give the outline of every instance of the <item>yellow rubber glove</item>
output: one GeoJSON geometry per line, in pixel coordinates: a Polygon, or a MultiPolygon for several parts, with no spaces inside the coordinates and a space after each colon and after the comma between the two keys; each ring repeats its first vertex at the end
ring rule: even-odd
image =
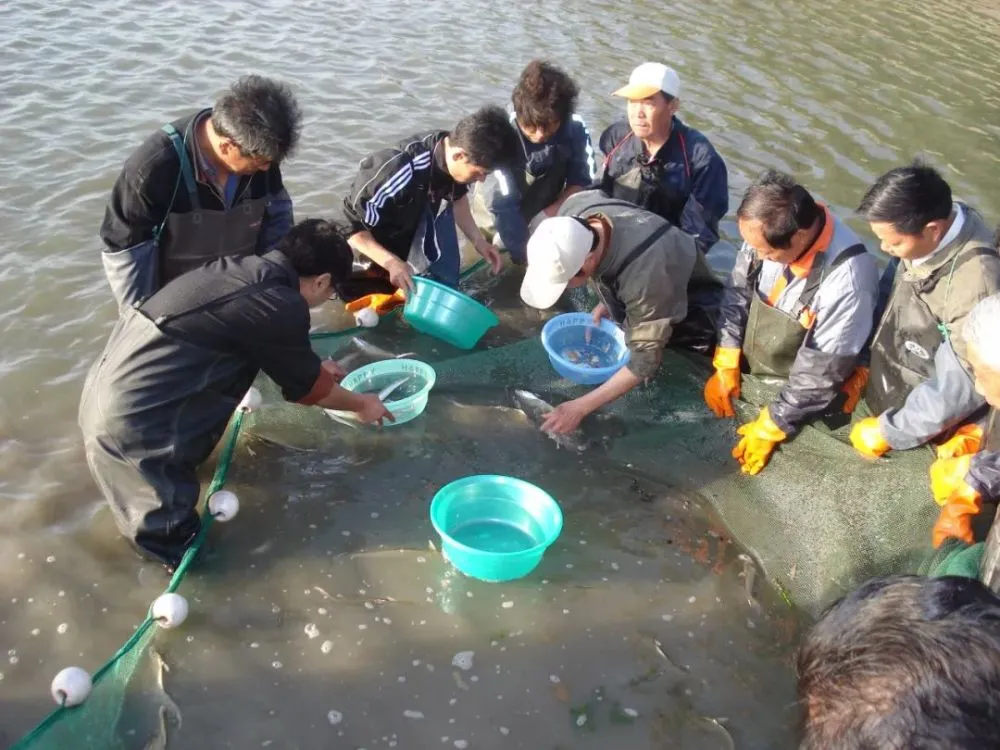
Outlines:
{"type": "Polygon", "coordinates": [[[740,462],[742,474],[756,475],[764,468],[776,446],[788,436],[771,419],[766,406],[760,413],[757,420],[744,424],[736,431],[742,438],[732,452],[732,456],[740,462]]]}
{"type": "Polygon", "coordinates": [[[731,399],[740,397],[740,365],[741,349],[735,348],[717,347],[712,361],[716,371],[707,382],[704,391],[704,398],[707,405],[717,417],[735,417],[731,399]]]}
{"type": "Polygon", "coordinates": [[[848,397],[843,407],[842,412],[848,414],[853,413],[863,393],[869,378],[869,367],[858,366],[854,371],[850,377],[845,381],[841,389],[848,397]]]}
{"type": "Polygon", "coordinates": [[[960,426],[952,437],[937,447],[937,458],[946,459],[975,454],[979,451],[982,443],[983,431],[978,424],[967,424],[960,426]]]}
{"type": "Polygon", "coordinates": [[[966,484],[965,479],[971,464],[971,454],[952,458],[940,458],[934,461],[929,470],[932,492],[937,503],[943,506],[955,492],[963,492],[967,494],[974,491],[966,484]]]}
{"type": "Polygon", "coordinates": [[[398,289],[392,294],[372,294],[361,297],[345,305],[345,309],[349,312],[354,313],[364,308],[370,307],[379,315],[384,314],[396,308],[405,304],[406,300],[403,291],[398,289]]]}
{"type": "Polygon", "coordinates": [[[850,435],[850,440],[855,449],[864,457],[874,459],[879,457],[888,452],[891,448],[881,433],[877,417],[869,417],[858,422],[852,429],[850,435]]]}
{"type": "Polygon", "coordinates": [[[943,542],[949,538],[958,539],[970,545],[975,541],[972,531],[972,518],[980,512],[982,505],[981,497],[976,491],[966,485],[966,489],[957,491],[951,495],[943,506],[932,532],[932,543],[935,549],[939,548],[943,542]]]}

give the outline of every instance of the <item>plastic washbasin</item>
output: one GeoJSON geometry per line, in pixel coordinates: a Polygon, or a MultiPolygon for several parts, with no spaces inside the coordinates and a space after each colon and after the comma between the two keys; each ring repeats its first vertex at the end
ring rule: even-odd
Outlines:
{"type": "MultiPolygon", "coordinates": [[[[395,393],[388,396],[385,405],[395,418],[395,422],[384,420],[384,426],[395,426],[411,421],[421,414],[427,405],[429,394],[436,381],[436,373],[433,367],[421,361],[409,359],[393,359],[376,362],[357,369],[348,374],[341,383],[342,387],[348,390],[366,393],[377,392],[404,376],[409,375],[416,381],[402,385],[397,393],[404,393],[409,395],[394,398],[395,393]]],[[[333,412],[339,416],[351,416],[349,412],[333,412]]]]}
{"type": "Polygon", "coordinates": [[[440,339],[461,349],[472,349],[488,330],[499,323],[497,316],[490,310],[470,297],[441,283],[421,277],[414,277],[415,291],[408,296],[403,312],[403,319],[417,330],[440,339]]]}
{"type": "Polygon", "coordinates": [[[577,384],[592,385],[603,383],[629,362],[630,356],[623,329],[606,319],[602,319],[599,326],[593,326],[592,315],[585,313],[566,313],[550,319],[542,329],[541,340],[553,369],[562,376],[577,384]],[[574,362],[566,357],[568,353],[576,354],[580,362],[574,362]],[[588,365],[591,360],[597,360],[600,364],[588,365]],[[590,336],[589,344],[587,340],[588,331],[590,336]]]}
{"type": "Polygon", "coordinates": [[[490,582],[510,581],[526,576],[540,564],[546,550],[560,535],[563,523],[562,512],[557,502],[541,488],[516,478],[496,475],[478,475],[464,478],[444,486],[435,494],[430,507],[431,521],[441,540],[443,554],[452,565],[467,576],[490,582]]]}

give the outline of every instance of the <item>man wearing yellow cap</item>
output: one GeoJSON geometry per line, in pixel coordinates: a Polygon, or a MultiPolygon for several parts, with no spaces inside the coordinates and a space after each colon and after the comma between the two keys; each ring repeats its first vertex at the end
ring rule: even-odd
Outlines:
{"type": "Polygon", "coordinates": [[[680,103],[680,79],[675,70],[659,63],[646,62],[634,69],[627,85],[615,91],[615,95],[627,99],[627,118],[614,123],[602,133],[599,143],[605,155],[601,187],[609,195],[632,203],[659,215],[695,238],[700,250],[705,253],[719,240],[718,223],[729,209],[727,166],[707,138],[700,132],[686,125],[676,116],[680,103]]]}

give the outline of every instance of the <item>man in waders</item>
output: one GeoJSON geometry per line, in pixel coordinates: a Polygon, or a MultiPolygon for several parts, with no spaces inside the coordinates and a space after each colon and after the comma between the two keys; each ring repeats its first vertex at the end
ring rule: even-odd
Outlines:
{"type": "Polygon", "coordinates": [[[595,325],[605,316],[625,327],[630,357],[628,364],[592,392],[554,408],[540,428],[551,433],[571,433],[587,415],[612,402],[656,374],[666,345],[707,352],[715,345],[715,318],[722,289],[692,237],[658,216],[621,200],[610,198],[600,190],[588,190],[568,197],[559,209],[558,216],[544,220],[528,242],[528,263],[521,290],[522,299],[533,308],[546,309],[555,304],[565,289],[581,287],[591,279],[602,301],[593,311],[595,325]]]}
{"type": "Polygon", "coordinates": [[[988,418],[980,452],[938,459],[931,465],[930,476],[933,494],[942,509],[932,534],[933,545],[936,549],[950,536],[972,545],[974,541],[972,520],[982,509],[983,501],[994,502],[1000,501],[1000,419],[997,414],[1000,407],[1000,294],[994,294],[979,302],[972,310],[965,322],[962,337],[965,344],[967,357],[973,371],[976,390],[992,408],[988,418]]]}
{"type": "Polygon", "coordinates": [[[589,132],[582,117],[575,112],[579,89],[572,79],[561,69],[545,61],[534,60],[526,66],[513,92],[510,119],[519,141],[516,162],[508,168],[492,172],[473,194],[473,211],[478,225],[495,246],[508,251],[513,262],[522,266],[526,261],[526,246],[531,229],[547,216],[554,216],[563,200],[574,193],[591,186],[596,178],[596,162],[589,132]]]}
{"type": "Polygon", "coordinates": [[[863,397],[872,416],[856,423],[849,439],[863,457],[876,458],[891,450],[905,450],[935,442],[939,457],[950,457],[978,451],[986,404],[976,391],[961,330],[970,311],[981,300],[1000,290],[1000,262],[990,229],[976,211],[962,202],[954,202],[949,184],[933,168],[918,164],[892,170],[878,179],[864,197],[858,209],[881,242],[882,250],[893,258],[883,277],[883,287],[892,288],[871,342],[870,376],[863,397]]]}
{"type": "Polygon", "coordinates": [[[352,255],[343,230],[326,221],[308,220],[292,228],[274,249],[260,256],[225,257],[184,274],[141,303],[125,308],[102,354],[88,374],[78,415],[90,471],[111,507],[118,529],[143,555],[175,567],[201,528],[196,508],[200,490],[196,468],[210,456],[239,402],[261,370],[276,382],[289,402],[357,412],[361,422],[377,422],[392,417],[374,394],[355,394],[337,385],[344,372],[332,362],[322,362],[311,348],[309,308],[328,300],[332,285],[350,272],[352,255]]]}
{"type": "Polygon", "coordinates": [[[410,293],[414,274],[426,275],[453,288],[458,286],[461,261],[456,225],[473,244],[476,250],[498,273],[503,264],[499,254],[474,223],[467,193],[469,184],[482,181],[489,173],[514,159],[518,145],[506,113],[501,107],[487,106],[462,119],[452,131],[434,130],[405,139],[398,146],[378,151],[361,160],[359,172],[344,200],[344,211],[353,231],[348,241],[363,265],[350,280],[337,286],[338,295],[347,303],[367,295],[394,294],[397,288],[410,293]]]}
{"type": "Polygon", "coordinates": [[[605,155],[601,187],[608,195],[628,201],[657,214],[697,238],[699,249],[706,254],[719,239],[718,223],[728,210],[728,178],[726,164],[705,136],[682,122],[676,115],[680,104],[680,79],[675,70],[658,63],[644,63],[633,70],[627,85],[615,91],[615,95],[627,99],[627,119],[612,124],[600,136],[599,145],[605,155]]]}
{"type": "Polygon", "coordinates": [[[271,248],[292,226],[292,203],[283,185],[279,164],[293,151],[298,141],[301,115],[291,91],[283,84],[254,75],[241,78],[209,108],[174,121],[157,130],[129,157],[112,190],[100,232],[105,248],[102,257],[106,275],[120,309],[148,297],[184,272],[222,256],[259,254],[271,248]]]}
{"type": "Polygon", "coordinates": [[[813,418],[830,418],[852,412],[864,385],[865,370],[851,377],[872,330],[878,298],[879,270],[875,259],[853,232],[790,177],[772,170],[762,173],[747,190],[737,213],[739,231],[744,240],[722,303],[719,321],[719,345],[712,360],[716,371],[706,384],[704,395],[709,408],[719,417],[735,415],[731,399],[739,396],[741,372],[786,380],[771,404],[761,410],[757,419],[737,429],[742,437],[733,452],[744,473],[754,475],[763,469],[774,449],[813,418]]]}

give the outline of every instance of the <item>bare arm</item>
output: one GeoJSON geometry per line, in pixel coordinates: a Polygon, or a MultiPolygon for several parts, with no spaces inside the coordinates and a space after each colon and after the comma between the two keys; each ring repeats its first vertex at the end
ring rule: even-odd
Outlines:
{"type": "Polygon", "coordinates": [[[348,238],[348,242],[352,249],[375,263],[386,270],[389,274],[390,282],[398,288],[408,292],[413,290],[412,274],[409,265],[379,243],[370,231],[364,230],[352,235],[348,238]]]}

